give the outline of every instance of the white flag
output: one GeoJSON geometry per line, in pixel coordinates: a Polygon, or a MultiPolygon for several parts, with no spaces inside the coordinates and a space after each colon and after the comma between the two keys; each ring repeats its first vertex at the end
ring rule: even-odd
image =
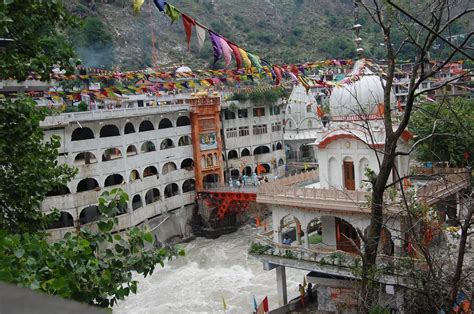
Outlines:
{"type": "Polygon", "coordinates": [[[198,42],[198,46],[200,50],[203,47],[206,35],[206,29],[197,24],[195,25],[196,29],[196,33],[198,42]]]}

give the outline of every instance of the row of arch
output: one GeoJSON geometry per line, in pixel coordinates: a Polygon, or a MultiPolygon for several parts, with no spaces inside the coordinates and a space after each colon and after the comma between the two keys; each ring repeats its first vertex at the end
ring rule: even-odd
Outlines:
{"type": "MultiPolygon", "coordinates": [[[[145,193],[144,204],[140,194],[134,195],[131,202],[132,210],[136,210],[142,207],[156,202],[161,200],[161,194],[159,188],[152,188],[145,193]]],[[[81,209],[79,216],[79,221],[81,225],[93,222],[100,218],[99,210],[97,205],[91,205],[81,209]]],[[[51,229],[61,228],[74,226],[74,218],[70,213],[62,211],[59,219],[48,227],[51,229]]],[[[165,199],[179,195],[180,195],[178,184],[174,183],[167,184],[163,191],[163,196],[165,199]]],[[[195,179],[188,179],[182,183],[182,193],[186,193],[195,191],[195,179]]],[[[123,206],[119,208],[117,215],[121,215],[127,213],[127,206],[123,206]]]]}
{"type": "MultiPolygon", "coordinates": [[[[91,139],[95,138],[95,134],[90,128],[86,127],[80,127],[75,129],[72,133],[71,137],[71,141],[75,141],[91,139]]],[[[114,124],[107,124],[102,127],[99,132],[99,137],[102,138],[117,136],[121,135],[119,128],[114,124]]],[[[156,130],[152,122],[148,120],[143,120],[140,124],[138,128],[138,132],[143,132],[156,130]]],[[[173,127],[173,123],[167,118],[160,119],[157,129],[165,129],[173,127]]],[[[190,125],[190,121],[189,117],[185,116],[180,116],[175,123],[177,127],[190,125]]],[[[135,133],[136,129],[133,123],[129,122],[124,126],[123,134],[128,134],[135,133]]]]}
{"type": "MultiPolygon", "coordinates": [[[[74,162],[76,165],[97,163],[99,161],[94,154],[90,152],[82,152],[75,155],[74,162]]],[[[108,148],[103,152],[101,160],[104,162],[113,160],[123,158],[123,155],[121,149],[114,147],[108,148]]],[[[140,149],[140,153],[146,153],[156,151],[156,145],[151,141],[146,141],[141,145],[140,149]]],[[[166,138],[161,142],[160,146],[160,150],[164,150],[174,148],[175,146],[174,142],[170,138],[166,138]]],[[[138,151],[136,146],[132,144],[127,147],[126,152],[127,157],[138,155],[138,151]]],[[[182,136],[178,141],[178,146],[184,146],[191,145],[191,138],[188,136],[182,136]]]]}
{"type": "MultiPolygon", "coordinates": [[[[256,147],[253,151],[253,155],[256,155],[270,153],[270,148],[265,145],[264,145],[256,147]]],[[[227,159],[229,160],[234,159],[238,159],[239,157],[238,151],[234,149],[231,149],[227,154],[227,159]]],[[[251,156],[250,150],[247,148],[243,148],[240,153],[240,157],[251,156]]],[[[283,149],[282,143],[280,142],[275,143],[277,144],[272,144],[272,147],[273,151],[283,149]]]]}

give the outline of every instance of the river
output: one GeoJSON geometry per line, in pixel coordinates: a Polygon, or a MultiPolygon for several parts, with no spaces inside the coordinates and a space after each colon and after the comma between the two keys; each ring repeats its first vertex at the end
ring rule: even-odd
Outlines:
{"type": "MultiPolygon", "coordinates": [[[[275,270],[269,271],[264,271],[261,263],[247,254],[249,244],[254,236],[262,231],[250,226],[245,226],[234,233],[222,236],[214,240],[199,238],[189,243],[182,245],[187,255],[166,263],[164,268],[157,267],[154,274],[148,278],[136,277],[139,282],[138,294],[130,296],[113,309],[114,314],[135,313],[146,314],[165,313],[224,313],[222,297],[227,305],[226,313],[252,313],[253,307],[253,295],[259,303],[264,297],[268,295],[270,310],[278,307],[275,270]]],[[[298,284],[303,282],[305,271],[286,268],[289,300],[298,295],[298,284]]]]}

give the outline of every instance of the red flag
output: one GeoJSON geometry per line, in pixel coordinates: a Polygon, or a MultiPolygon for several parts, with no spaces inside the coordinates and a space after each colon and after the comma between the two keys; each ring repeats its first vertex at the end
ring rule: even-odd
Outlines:
{"type": "Polygon", "coordinates": [[[257,309],[256,313],[259,314],[263,314],[269,312],[269,308],[267,295],[260,304],[257,309]]]}
{"type": "Polygon", "coordinates": [[[273,70],[275,74],[276,79],[275,83],[277,84],[275,85],[279,85],[282,79],[282,74],[281,69],[277,66],[273,66],[273,70]]]}
{"type": "Polygon", "coordinates": [[[321,118],[324,116],[324,112],[321,106],[317,106],[317,115],[320,119],[321,118]]]}
{"type": "Polygon", "coordinates": [[[184,29],[186,34],[186,38],[188,49],[190,49],[190,41],[192,32],[192,28],[196,23],[192,18],[182,13],[182,18],[184,29]]]}
{"type": "Polygon", "coordinates": [[[229,41],[227,42],[230,47],[231,48],[235,58],[236,62],[237,69],[241,68],[242,66],[242,59],[239,51],[238,46],[233,43],[229,41]]]}

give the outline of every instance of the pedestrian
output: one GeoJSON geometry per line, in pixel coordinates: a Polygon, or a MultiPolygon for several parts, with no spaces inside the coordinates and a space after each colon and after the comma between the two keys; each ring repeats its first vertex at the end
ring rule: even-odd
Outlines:
{"type": "Polygon", "coordinates": [[[236,180],[236,185],[239,190],[241,185],[239,180],[236,180]]]}
{"type": "Polygon", "coordinates": [[[305,295],[305,291],[304,287],[300,284],[299,284],[300,300],[303,308],[305,307],[305,303],[304,299],[305,295]]]}
{"type": "Polygon", "coordinates": [[[307,290],[308,298],[310,302],[313,301],[312,287],[312,283],[310,281],[308,284],[307,290]]]}
{"type": "Polygon", "coordinates": [[[283,240],[283,244],[287,245],[291,245],[291,241],[288,236],[289,235],[285,235],[285,238],[283,240]]]}

